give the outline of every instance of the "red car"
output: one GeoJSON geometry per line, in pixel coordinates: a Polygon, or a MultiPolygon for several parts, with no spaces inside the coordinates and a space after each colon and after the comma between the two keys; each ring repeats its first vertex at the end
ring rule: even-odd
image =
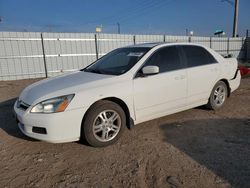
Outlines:
{"type": "Polygon", "coordinates": [[[243,66],[239,66],[240,72],[242,77],[243,76],[250,75],[250,68],[245,67],[243,66]]]}

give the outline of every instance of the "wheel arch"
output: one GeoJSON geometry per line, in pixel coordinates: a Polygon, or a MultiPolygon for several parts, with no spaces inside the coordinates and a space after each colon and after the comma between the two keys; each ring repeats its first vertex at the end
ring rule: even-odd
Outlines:
{"type": "Polygon", "coordinates": [[[227,87],[228,90],[227,97],[230,97],[231,91],[231,89],[229,83],[227,79],[223,78],[224,79],[221,79],[217,82],[221,81],[225,83],[227,87]]]}
{"type": "Polygon", "coordinates": [[[108,97],[98,100],[91,105],[86,112],[83,117],[81,125],[81,130],[82,132],[82,127],[84,122],[86,118],[86,116],[89,111],[92,107],[94,105],[97,103],[104,101],[110,101],[115,103],[120,106],[123,110],[125,114],[126,118],[126,125],[128,129],[130,129],[134,126],[134,122],[133,118],[131,118],[129,109],[126,103],[122,100],[116,97],[108,97]]]}

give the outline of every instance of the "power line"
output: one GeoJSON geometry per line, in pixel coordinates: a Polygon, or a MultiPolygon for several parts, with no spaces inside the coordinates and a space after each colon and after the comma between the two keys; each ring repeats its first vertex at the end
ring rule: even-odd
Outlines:
{"type": "Polygon", "coordinates": [[[175,0],[163,0],[163,1],[156,4],[154,4],[151,6],[149,6],[140,10],[141,11],[138,11],[132,14],[127,15],[127,16],[122,18],[121,21],[123,23],[130,21],[134,21],[139,18],[146,13],[157,13],[156,11],[154,12],[151,11],[157,8],[160,8],[167,4],[171,3],[171,2],[175,0]]]}
{"type": "MultiPolygon", "coordinates": [[[[158,11],[152,11],[156,9],[159,10],[159,8],[164,7],[164,5],[165,5],[177,0],[162,0],[158,1],[152,0],[145,0],[147,1],[143,1],[141,4],[137,4],[137,6],[134,6],[133,9],[132,9],[121,11],[115,15],[104,17],[107,19],[99,19],[101,20],[97,23],[98,22],[89,22],[83,25],[94,25],[102,23],[105,27],[105,25],[108,26],[117,26],[117,29],[119,29],[117,23],[121,24],[124,23],[134,21],[140,18],[142,18],[140,17],[146,13],[149,14],[156,13],[158,13],[158,11]],[[123,15],[122,12],[126,13],[126,16],[121,16],[123,15]]],[[[82,27],[82,24],[78,25],[80,26],[81,25],[82,27]]]]}
{"type": "Polygon", "coordinates": [[[126,16],[115,16],[115,15],[108,21],[110,22],[114,22],[115,20],[119,20],[119,22],[123,23],[129,20],[134,20],[140,17],[137,17],[147,12],[156,8],[158,8],[169,2],[168,0],[161,0],[159,1],[150,1],[143,6],[138,7],[132,10],[130,10],[126,11],[126,16]]]}
{"type": "Polygon", "coordinates": [[[94,21],[89,22],[86,24],[90,25],[95,24],[99,24],[101,23],[107,25],[107,24],[112,25],[116,25],[114,24],[118,22],[121,23],[127,22],[129,20],[133,20],[138,18],[138,15],[141,15],[147,11],[149,11],[153,9],[158,8],[169,2],[168,0],[162,0],[158,1],[152,0],[146,0],[128,9],[123,9],[117,12],[113,12],[115,13],[112,15],[107,16],[103,18],[97,19],[94,21]],[[126,14],[126,16],[122,16],[125,14],[126,14]]]}
{"type": "Polygon", "coordinates": [[[102,18],[97,18],[89,21],[88,24],[94,24],[102,22],[103,23],[107,21],[107,19],[109,23],[111,19],[115,18],[119,18],[120,15],[124,13],[129,14],[132,12],[137,10],[137,9],[146,5],[150,2],[154,2],[154,0],[143,0],[145,1],[141,1],[137,4],[133,4],[132,8],[131,5],[124,8],[125,7],[118,9],[117,9],[112,13],[114,14],[111,14],[102,18]]]}
{"type": "Polygon", "coordinates": [[[226,2],[230,4],[232,6],[234,6],[234,2],[231,0],[221,0],[221,2],[226,2]]]}

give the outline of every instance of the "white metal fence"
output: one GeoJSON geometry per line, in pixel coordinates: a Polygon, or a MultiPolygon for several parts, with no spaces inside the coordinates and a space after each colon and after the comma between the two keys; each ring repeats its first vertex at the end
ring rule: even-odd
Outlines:
{"type": "Polygon", "coordinates": [[[116,48],[129,45],[148,42],[192,42],[202,44],[215,50],[222,54],[231,54],[240,59],[246,58],[249,50],[245,38],[232,38],[198,37],[179,36],[159,35],[133,35],[111,34],[79,33],[45,33],[23,32],[0,32],[0,80],[14,80],[32,78],[36,78],[48,76],[49,77],[83,68],[93,62],[99,57],[116,48]]]}

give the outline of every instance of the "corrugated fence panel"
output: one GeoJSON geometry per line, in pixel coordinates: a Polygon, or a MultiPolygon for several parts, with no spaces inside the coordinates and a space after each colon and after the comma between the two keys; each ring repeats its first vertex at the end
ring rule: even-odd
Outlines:
{"type": "Polygon", "coordinates": [[[209,47],[211,47],[211,38],[209,37],[191,37],[190,41],[191,39],[191,43],[192,42],[203,45],[209,47]]]}
{"type": "Polygon", "coordinates": [[[163,42],[164,40],[164,36],[162,35],[135,35],[135,43],[138,44],[143,43],[158,42],[163,42]]]}
{"type": "Polygon", "coordinates": [[[212,43],[211,48],[218,52],[219,53],[223,55],[227,54],[228,44],[228,38],[224,38],[220,37],[221,38],[217,37],[219,38],[212,38],[212,43]]]}
{"type": "Polygon", "coordinates": [[[80,69],[85,67],[91,63],[96,60],[95,41],[94,34],[86,33],[43,33],[44,40],[44,44],[46,57],[46,61],[48,69],[48,76],[54,76],[60,74],[64,72],[69,72],[80,69]]]}
{"type": "Polygon", "coordinates": [[[42,56],[41,39],[39,33],[5,32],[0,32],[0,67],[1,71],[0,80],[7,80],[18,79],[33,78],[40,77],[44,76],[44,69],[42,56]]]}
{"type": "Polygon", "coordinates": [[[238,57],[243,58],[245,55],[244,46],[244,42],[245,38],[230,38],[229,43],[229,53],[233,55],[234,57],[238,57]]]}
{"type": "Polygon", "coordinates": [[[249,45],[244,38],[231,38],[211,37],[181,36],[159,35],[133,35],[85,33],[42,33],[44,47],[42,44],[41,33],[29,32],[0,32],[0,80],[13,80],[30,78],[45,77],[45,65],[44,58],[45,56],[48,76],[55,76],[67,72],[78,70],[85,67],[96,60],[97,56],[96,52],[98,52],[98,58],[114,49],[125,46],[142,43],[157,42],[191,42],[201,44],[210,47],[221,54],[233,54],[234,57],[241,58],[250,58],[249,45]]]}
{"type": "Polygon", "coordinates": [[[165,41],[168,42],[188,42],[189,41],[189,37],[187,36],[176,36],[166,35],[165,37],[165,41]]]}
{"type": "Polygon", "coordinates": [[[133,35],[129,35],[113,34],[97,34],[98,43],[97,44],[98,48],[99,56],[100,57],[113,50],[114,49],[121,47],[127,46],[129,45],[133,45],[133,35]]]}

